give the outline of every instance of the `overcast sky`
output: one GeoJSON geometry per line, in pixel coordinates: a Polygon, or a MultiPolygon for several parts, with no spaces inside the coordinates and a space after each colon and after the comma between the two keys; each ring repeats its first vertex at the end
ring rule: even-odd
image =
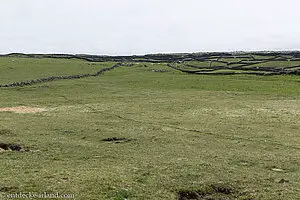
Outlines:
{"type": "Polygon", "coordinates": [[[300,0],[294,0],[156,0],[0,0],[0,53],[18,52],[31,53],[78,53],[120,55],[141,54],[165,52],[229,51],[244,50],[300,50],[300,0]]]}

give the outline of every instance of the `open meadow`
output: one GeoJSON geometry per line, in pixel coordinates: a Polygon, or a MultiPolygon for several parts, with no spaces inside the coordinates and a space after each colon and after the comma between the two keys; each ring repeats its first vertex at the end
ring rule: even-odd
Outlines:
{"type": "Polygon", "coordinates": [[[37,58],[13,55],[0,57],[0,105],[0,181],[0,199],[7,199],[8,194],[49,193],[72,194],[77,200],[122,199],[184,200],[193,199],[262,199],[267,200],[300,199],[300,78],[299,73],[300,59],[289,56],[269,56],[258,55],[247,58],[221,57],[213,57],[202,59],[188,59],[184,61],[168,62],[138,58],[125,62],[116,68],[94,76],[97,71],[116,65],[117,60],[107,60],[100,62],[78,58],[37,58]],[[25,82],[52,76],[66,76],[79,74],[90,74],[85,77],[72,79],[62,78],[58,80],[39,82],[25,82]],[[18,86],[13,82],[22,82],[26,85],[18,86]]]}

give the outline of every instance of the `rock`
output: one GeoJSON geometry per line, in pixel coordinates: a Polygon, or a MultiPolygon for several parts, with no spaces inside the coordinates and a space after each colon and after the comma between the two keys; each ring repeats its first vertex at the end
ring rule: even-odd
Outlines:
{"type": "Polygon", "coordinates": [[[9,145],[9,149],[11,149],[13,151],[20,151],[22,149],[20,145],[16,144],[11,144],[9,145]]]}
{"type": "Polygon", "coordinates": [[[285,170],[277,168],[273,168],[270,170],[278,172],[283,172],[285,170]]]}
{"type": "Polygon", "coordinates": [[[4,143],[0,143],[0,148],[4,150],[9,150],[9,144],[4,143]]]}
{"type": "Polygon", "coordinates": [[[281,184],[285,183],[289,183],[289,180],[283,179],[282,179],[277,182],[279,183],[283,183],[281,184]]]}

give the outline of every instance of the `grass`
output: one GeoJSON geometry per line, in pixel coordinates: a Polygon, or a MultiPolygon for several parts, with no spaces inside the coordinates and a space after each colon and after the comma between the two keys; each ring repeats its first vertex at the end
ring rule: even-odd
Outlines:
{"type": "MultiPolygon", "coordinates": [[[[300,92],[298,76],[281,76],[263,77],[248,75],[222,76],[205,76],[184,74],[169,68],[164,64],[139,63],[131,67],[122,67],[95,77],[76,80],[66,80],[44,83],[26,87],[0,88],[0,107],[24,106],[46,107],[49,111],[33,114],[20,114],[9,112],[0,112],[0,140],[12,143],[19,143],[33,151],[27,152],[6,152],[0,154],[0,193],[8,194],[22,192],[51,193],[63,193],[74,194],[76,199],[177,199],[177,193],[181,191],[199,191],[214,184],[230,185],[238,191],[237,199],[298,199],[300,194],[300,155],[299,151],[300,115],[300,92]],[[134,139],[118,143],[101,141],[113,137],[134,139]],[[159,73],[151,70],[164,68],[169,72],[159,73]]],[[[112,65],[112,63],[99,63],[93,64],[80,60],[11,58],[0,58],[1,83],[38,78],[42,75],[75,74],[88,72],[112,65]]]]}
{"type": "Polygon", "coordinates": [[[47,77],[55,75],[70,75],[90,73],[94,73],[100,69],[98,68],[104,67],[108,67],[112,65],[112,63],[101,63],[101,65],[98,63],[93,63],[85,62],[81,60],[77,59],[38,59],[40,58],[34,59],[29,58],[7,57],[0,57],[0,67],[1,71],[0,78],[0,84],[10,83],[15,82],[23,81],[47,77]]]}

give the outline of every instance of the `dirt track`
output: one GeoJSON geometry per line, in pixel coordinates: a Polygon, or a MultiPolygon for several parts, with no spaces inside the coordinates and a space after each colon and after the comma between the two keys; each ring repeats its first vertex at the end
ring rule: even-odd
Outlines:
{"type": "Polygon", "coordinates": [[[0,108],[0,112],[8,112],[23,113],[36,113],[46,111],[46,109],[42,108],[29,107],[23,106],[20,106],[16,107],[12,107],[0,108]]]}

